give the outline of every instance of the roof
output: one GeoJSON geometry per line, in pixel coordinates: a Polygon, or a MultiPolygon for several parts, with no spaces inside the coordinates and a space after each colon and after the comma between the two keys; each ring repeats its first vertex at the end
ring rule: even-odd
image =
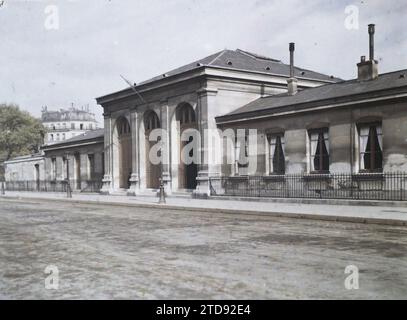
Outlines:
{"type": "Polygon", "coordinates": [[[225,115],[216,118],[218,122],[248,117],[252,115],[271,114],[285,110],[293,110],[308,105],[312,106],[336,102],[357,101],[357,99],[378,97],[389,94],[394,91],[407,91],[407,69],[397,71],[383,74],[381,74],[376,80],[362,81],[355,79],[331,84],[327,84],[316,87],[303,89],[294,95],[289,95],[285,93],[260,98],[233,111],[225,115]]]}
{"type": "Polygon", "coordinates": [[[89,109],[84,110],[72,107],[68,109],[53,110],[49,110],[45,106],[42,111],[42,117],[41,115],[42,122],[46,122],[65,121],[67,122],[72,121],[88,121],[97,122],[95,119],[95,115],[88,110],[89,109]]]}
{"type": "MultiPolygon", "coordinates": [[[[253,71],[289,76],[290,72],[290,66],[278,60],[239,49],[233,50],[226,49],[204,58],[178,68],[165,73],[166,76],[172,76],[204,66],[221,67],[240,70],[253,71]]],[[[295,76],[325,81],[340,81],[341,79],[313,71],[297,67],[295,67],[294,72],[295,76]]],[[[163,74],[138,84],[141,85],[155,81],[163,78],[163,74]]]]}
{"type": "Polygon", "coordinates": [[[83,143],[94,140],[103,139],[104,137],[104,129],[102,128],[103,129],[98,129],[90,131],[88,131],[84,133],[74,137],[55,144],[47,145],[46,145],[41,148],[45,150],[48,149],[52,149],[56,147],[69,146],[74,144],[83,143]]]}
{"type": "Polygon", "coordinates": [[[32,154],[20,156],[15,157],[6,161],[4,161],[5,164],[15,162],[26,160],[35,160],[44,156],[40,153],[35,153],[33,154],[32,154]]]}
{"type": "MultiPolygon", "coordinates": [[[[219,67],[234,70],[239,70],[255,72],[260,72],[272,75],[290,76],[290,68],[289,64],[285,64],[279,60],[271,58],[239,49],[233,50],[225,49],[204,58],[164,73],[160,75],[139,83],[135,86],[137,87],[151,83],[169,77],[178,75],[190,71],[204,67],[219,67]]],[[[343,80],[329,75],[328,75],[298,67],[294,67],[294,75],[299,78],[303,78],[329,82],[335,82],[343,80]]]]}

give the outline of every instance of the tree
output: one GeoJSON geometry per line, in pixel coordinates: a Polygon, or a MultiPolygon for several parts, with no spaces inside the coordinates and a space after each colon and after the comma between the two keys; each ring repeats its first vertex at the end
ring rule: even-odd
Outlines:
{"type": "Polygon", "coordinates": [[[6,161],[13,157],[34,153],[39,151],[39,147],[43,142],[45,130],[40,120],[35,118],[25,111],[21,111],[17,105],[11,104],[0,104],[0,161],[6,161]]]}

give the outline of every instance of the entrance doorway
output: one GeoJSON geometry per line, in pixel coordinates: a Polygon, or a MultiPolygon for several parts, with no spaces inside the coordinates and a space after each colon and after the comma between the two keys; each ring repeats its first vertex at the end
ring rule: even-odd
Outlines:
{"type": "Polygon", "coordinates": [[[132,160],[131,129],[130,124],[126,118],[123,117],[118,120],[117,125],[118,140],[119,162],[119,187],[123,189],[129,189],[130,185],[130,178],[132,170],[131,164],[132,160]]]}
{"type": "Polygon", "coordinates": [[[79,153],[75,153],[74,157],[75,163],[75,172],[76,188],[77,190],[81,190],[81,162],[80,155],[79,153]]]}
{"type": "Polygon", "coordinates": [[[196,181],[198,170],[197,165],[194,161],[191,163],[186,163],[182,160],[186,156],[191,159],[194,159],[194,152],[195,148],[189,149],[189,152],[183,149],[196,138],[186,131],[194,132],[190,129],[197,129],[197,125],[195,112],[190,104],[185,103],[179,106],[176,112],[176,118],[180,125],[180,135],[179,139],[180,143],[180,150],[179,155],[180,159],[179,172],[179,189],[185,189],[192,190],[196,188],[197,184],[197,179],[196,181]],[[182,141],[183,133],[190,135],[187,141],[182,141]],[[188,152],[188,155],[182,156],[182,152],[188,152]]]}
{"type": "Polygon", "coordinates": [[[149,137],[151,132],[155,129],[161,128],[159,119],[156,113],[152,111],[150,111],[145,114],[144,119],[145,132],[146,160],[146,187],[150,189],[158,189],[160,184],[161,170],[161,164],[156,164],[152,163],[149,154],[151,149],[158,141],[150,141],[149,137]]]}

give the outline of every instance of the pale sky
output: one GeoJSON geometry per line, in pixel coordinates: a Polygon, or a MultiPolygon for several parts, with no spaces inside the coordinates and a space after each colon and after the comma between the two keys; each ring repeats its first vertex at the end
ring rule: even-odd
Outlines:
{"type": "Polygon", "coordinates": [[[288,42],[296,42],[296,65],[305,68],[347,79],[356,77],[356,64],[362,55],[368,56],[368,43],[367,24],[376,23],[376,57],[379,61],[379,73],[407,68],[407,30],[405,19],[407,15],[407,0],[366,0],[362,1],[296,0],[148,0],[5,0],[0,9],[0,56],[1,60],[0,83],[0,102],[16,103],[36,116],[40,116],[41,107],[47,105],[49,109],[67,108],[72,102],[77,106],[89,104],[101,121],[102,108],[96,105],[95,98],[124,88],[125,84],[119,75],[123,75],[133,82],[142,81],[226,48],[233,50],[237,48],[261,54],[288,62],[288,42]],[[345,7],[355,5],[359,11],[359,30],[345,28],[345,7]],[[49,5],[57,5],[59,20],[59,29],[47,29],[51,20],[49,5]]]}

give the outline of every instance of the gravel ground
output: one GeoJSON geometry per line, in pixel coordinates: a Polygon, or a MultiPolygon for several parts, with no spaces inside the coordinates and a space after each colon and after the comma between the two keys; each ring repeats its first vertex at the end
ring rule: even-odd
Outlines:
{"type": "Polygon", "coordinates": [[[407,298],[407,227],[401,227],[279,218],[260,216],[204,213],[161,209],[131,208],[111,206],[78,204],[37,200],[12,200],[0,199],[0,299],[284,299],[329,298],[348,299],[407,298]],[[359,267],[359,290],[347,290],[344,285],[345,269],[349,264],[359,267]],[[59,288],[55,290],[45,289],[44,282],[47,275],[44,271],[48,265],[56,265],[59,271],[59,288]]]}

